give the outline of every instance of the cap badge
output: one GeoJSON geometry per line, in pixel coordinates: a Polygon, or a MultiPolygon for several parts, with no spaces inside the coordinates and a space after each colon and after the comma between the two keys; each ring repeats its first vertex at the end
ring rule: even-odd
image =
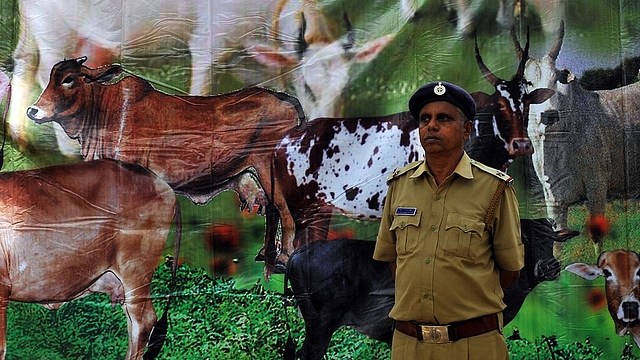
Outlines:
{"type": "Polygon", "coordinates": [[[444,94],[446,91],[446,89],[444,85],[440,82],[434,88],[434,93],[439,96],[444,94]]]}

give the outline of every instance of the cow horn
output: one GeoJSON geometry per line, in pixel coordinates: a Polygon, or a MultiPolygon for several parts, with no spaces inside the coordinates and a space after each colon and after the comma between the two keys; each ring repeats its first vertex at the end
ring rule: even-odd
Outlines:
{"type": "Polygon", "coordinates": [[[353,47],[355,43],[355,31],[353,28],[348,15],[345,11],[343,14],[343,18],[345,22],[346,30],[346,37],[347,41],[342,45],[344,50],[347,51],[353,48],[353,47]]]}
{"type": "Polygon", "coordinates": [[[558,31],[558,35],[555,41],[550,50],[548,55],[552,60],[556,60],[558,56],[563,42],[564,32],[564,21],[562,20],[558,31]]]}
{"type": "Polygon", "coordinates": [[[517,38],[515,30],[515,27],[512,27],[510,33],[514,48],[519,60],[521,61],[523,57],[523,52],[524,52],[517,38]]]}
{"type": "Polygon", "coordinates": [[[526,63],[527,62],[529,57],[528,53],[530,44],[530,35],[529,28],[527,25],[527,40],[525,45],[525,49],[520,57],[520,61],[518,69],[516,75],[519,79],[522,79],[523,77],[524,72],[526,63]]]}
{"type": "Polygon", "coordinates": [[[279,0],[276,6],[272,16],[272,20],[273,26],[272,26],[270,34],[272,39],[280,39],[280,17],[285,6],[288,0],[279,0]]]}
{"type": "Polygon", "coordinates": [[[332,35],[327,20],[323,14],[320,6],[316,0],[303,0],[303,12],[306,19],[305,40],[306,43],[315,44],[331,44],[335,39],[332,35]]]}
{"type": "Polygon", "coordinates": [[[489,83],[495,87],[499,84],[502,80],[492,73],[492,71],[487,68],[482,59],[480,55],[478,45],[477,38],[477,34],[473,37],[475,37],[475,48],[476,60],[479,67],[485,78],[489,83]]]}
{"type": "Polygon", "coordinates": [[[306,19],[304,13],[301,13],[301,20],[300,29],[295,47],[295,50],[298,55],[299,58],[302,59],[308,47],[308,45],[305,39],[306,25],[306,19]]]}

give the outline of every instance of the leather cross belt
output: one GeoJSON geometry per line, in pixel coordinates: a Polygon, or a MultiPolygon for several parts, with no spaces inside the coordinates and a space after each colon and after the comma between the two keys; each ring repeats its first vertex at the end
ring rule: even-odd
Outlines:
{"type": "Polygon", "coordinates": [[[499,328],[499,322],[497,314],[492,314],[446,325],[425,325],[410,321],[396,321],[395,326],[397,330],[409,336],[416,337],[419,341],[427,343],[446,343],[455,341],[461,339],[483,334],[499,328]]]}

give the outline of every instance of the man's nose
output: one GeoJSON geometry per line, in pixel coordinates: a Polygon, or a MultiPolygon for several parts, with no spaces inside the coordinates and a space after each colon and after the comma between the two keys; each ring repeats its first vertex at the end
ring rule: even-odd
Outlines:
{"type": "Polygon", "coordinates": [[[431,131],[437,131],[439,128],[439,122],[436,120],[430,120],[427,125],[427,129],[431,131]]]}

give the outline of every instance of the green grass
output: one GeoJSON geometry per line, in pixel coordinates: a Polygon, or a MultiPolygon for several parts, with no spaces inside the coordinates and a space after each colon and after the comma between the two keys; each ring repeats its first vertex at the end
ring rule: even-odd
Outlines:
{"type": "MultiPolygon", "coordinates": [[[[176,297],[169,311],[169,326],[166,341],[158,359],[281,359],[290,336],[299,350],[304,340],[304,323],[294,306],[285,306],[285,300],[280,292],[268,290],[258,283],[247,289],[237,289],[232,279],[211,278],[203,270],[184,266],[179,267],[176,297]]],[[[123,359],[127,345],[126,318],[119,306],[112,308],[107,295],[95,294],[66,304],[56,311],[49,311],[39,305],[22,303],[9,303],[9,313],[7,359],[51,359],[123,359]]],[[[535,337],[526,338],[520,330],[521,338],[507,340],[512,359],[611,359],[601,356],[602,350],[585,338],[579,341],[558,338],[551,332],[538,333],[535,337]]],[[[341,327],[334,335],[327,354],[327,359],[390,359],[390,348],[387,344],[370,339],[348,327],[341,327]]],[[[165,308],[170,272],[167,264],[161,264],[156,272],[152,284],[155,311],[160,314],[165,308]]],[[[623,359],[637,359],[626,346],[619,354],[628,353],[623,359]]],[[[505,334],[513,337],[513,329],[505,334]]]]}

